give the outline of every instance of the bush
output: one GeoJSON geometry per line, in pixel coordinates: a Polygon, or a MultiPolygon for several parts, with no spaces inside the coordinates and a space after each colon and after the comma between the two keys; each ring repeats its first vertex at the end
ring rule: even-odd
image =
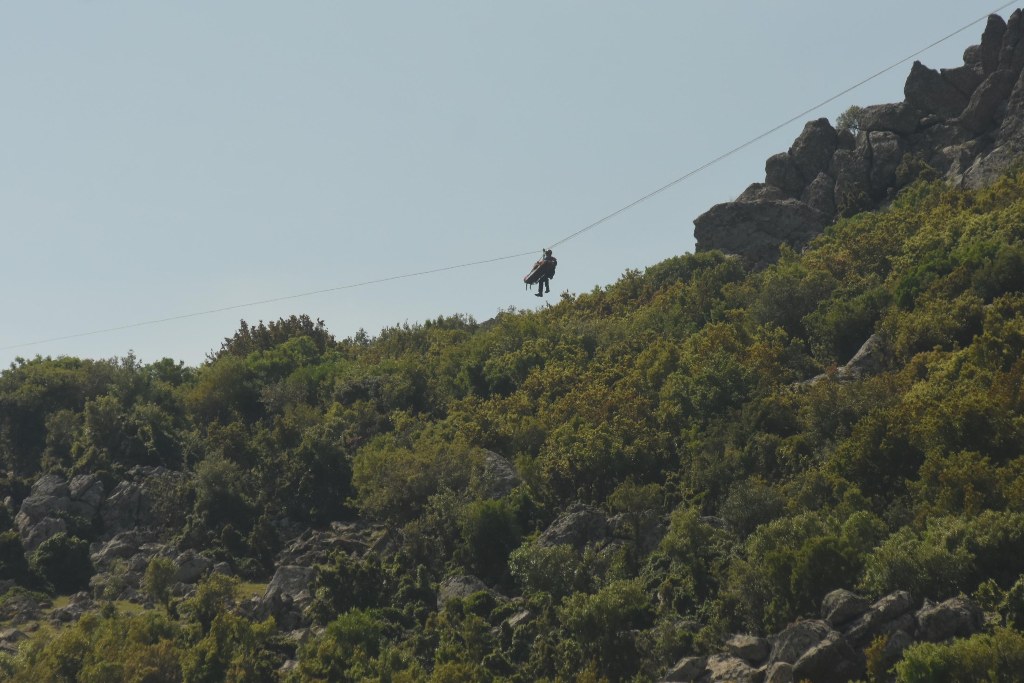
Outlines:
{"type": "Polygon", "coordinates": [[[31,569],[51,585],[57,593],[72,593],[88,588],[89,580],[93,573],[93,567],[90,560],[88,542],[61,531],[42,543],[30,556],[31,569]]]}
{"type": "Polygon", "coordinates": [[[970,682],[1001,682],[1012,683],[1020,680],[1020,675],[1024,668],[1024,635],[1008,629],[998,628],[991,634],[981,634],[965,639],[959,639],[946,644],[919,643],[904,650],[902,661],[895,666],[897,683],[944,683],[949,681],[970,682]]]}

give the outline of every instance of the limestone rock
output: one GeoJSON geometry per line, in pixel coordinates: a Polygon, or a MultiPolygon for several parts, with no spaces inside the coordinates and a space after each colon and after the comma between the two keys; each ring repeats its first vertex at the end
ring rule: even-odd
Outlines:
{"type": "Polygon", "coordinates": [[[818,683],[844,683],[859,677],[863,672],[863,662],[841,635],[833,631],[824,639],[809,649],[793,664],[793,678],[798,681],[809,680],[818,683]]]}
{"type": "Polygon", "coordinates": [[[996,71],[999,67],[999,58],[1004,35],[1006,30],[1006,22],[998,15],[994,14],[989,16],[982,37],[978,52],[980,63],[984,74],[988,75],[996,71]]]}
{"type": "Polygon", "coordinates": [[[756,665],[767,659],[771,651],[771,644],[766,639],[749,635],[740,634],[732,637],[725,644],[727,652],[734,656],[756,665]]]}
{"type": "Polygon", "coordinates": [[[781,245],[785,243],[797,249],[801,248],[822,231],[829,219],[802,202],[790,199],[781,201],[734,202],[716,205],[694,220],[697,251],[716,249],[729,253],[742,255],[751,265],[762,266],[776,259],[781,245]]]}
{"type": "Polygon", "coordinates": [[[706,680],[710,683],[761,683],[763,676],[763,672],[752,667],[742,659],[726,655],[713,655],[707,659],[706,669],[708,676],[706,680]]]}
{"type": "Polygon", "coordinates": [[[909,593],[905,591],[897,591],[880,599],[872,605],[866,613],[850,624],[846,631],[846,635],[851,644],[858,648],[867,644],[873,636],[882,631],[885,625],[896,620],[909,612],[912,606],[912,599],[909,593]]]}
{"type": "Polygon", "coordinates": [[[982,610],[974,603],[962,597],[956,597],[937,604],[925,604],[916,614],[919,639],[936,642],[955,637],[967,637],[980,631],[984,624],[984,616],[982,610]]]}
{"type": "Polygon", "coordinates": [[[490,499],[497,499],[505,496],[522,483],[521,479],[513,466],[501,455],[492,451],[485,451],[483,471],[480,476],[479,486],[484,496],[490,499]]]}
{"type": "Polygon", "coordinates": [[[574,505],[556,519],[538,538],[536,542],[538,546],[543,547],[567,544],[581,550],[586,546],[606,539],[608,532],[607,518],[598,509],[584,505],[574,505]]]}
{"type": "Polygon", "coordinates": [[[917,109],[927,114],[934,114],[943,119],[948,119],[958,116],[966,106],[968,97],[944,79],[940,73],[923,65],[920,61],[915,61],[904,87],[904,92],[907,102],[917,109]]]}
{"type": "Polygon", "coordinates": [[[437,592],[437,606],[439,610],[444,608],[449,602],[455,599],[464,599],[478,592],[491,592],[487,585],[477,577],[470,575],[452,576],[445,579],[439,584],[437,592]]]}
{"type": "Polygon", "coordinates": [[[707,657],[684,657],[678,661],[667,671],[662,680],[668,682],[691,683],[699,678],[706,671],[707,657]]]}
{"type": "Polygon", "coordinates": [[[829,167],[831,159],[837,148],[837,133],[829,121],[825,117],[806,123],[803,130],[794,142],[789,151],[789,155],[800,176],[803,180],[804,186],[821,172],[826,171],[829,167]]]}
{"type": "Polygon", "coordinates": [[[887,190],[895,185],[896,171],[903,156],[903,146],[899,136],[890,132],[879,131],[867,133],[868,140],[871,150],[871,164],[869,174],[871,193],[874,198],[881,199],[887,197],[887,190]]]}
{"type": "Polygon", "coordinates": [[[959,117],[959,124],[969,131],[979,134],[992,129],[996,126],[1000,109],[1004,107],[1018,76],[1010,70],[998,70],[988,75],[979,87],[974,91],[968,104],[959,117]]]}
{"type": "Polygon", "coordinates": [[[193,550],[187,550],[176,557],[174,561],[177,566],[173,581],[188,584],[195,583],[211,569],[213,565],[213,561],[203,556],[198,554],[193,550]]]}
{"type": "Polygon", "coordinates": [[[800,198],[807,205],[824,216],[832,216],[836,213],[835,194],[835,180],[822,170],[806,188],[800,198]]]}
{"type": "Polygon", "coordinates": [[[794,683],[793,670],[793,664],[786,662],[776,662],[768,667],[765,673],[764,683],[794,683]]]}
{"type": "Polygon", "coordinates": [[[981,69],[966,65],[952,69],[940,69],[941,76],[951,85],[963,94],[969,98],[985,77],[981,69]]]}
{"type": "Polygon", "coordinates": [[[785,197],[793,198],[798,197],[807,184],[789,153],[783,152],[772,156],[765,163],[765,184],[780,189],[785,197]]]}
{"type": "Polygon", "coordinates": [[[71,512],[89,521],[94,518],[103,500],[104,494],[104,485],[97,475],[78,475],[69,482],[69,494],[71,501],[71,512]]]}
{"type": "Polygon", "coordinates": [[[883,131],[893,132],[902,135],[909,135],[919,130],[922,114],[911,106],[905,103],[876,105],[865,107],[860,117],[859,125],[861,130],[866,132],[883,131]]]}
{"type": "Polygon", "coordinates": [[[869,600],[844,589],[837,589],[829,593],[823,598],[821,608],[821,617],[833,627],[840,627],[865,613],[869,607],[869,600]]]}
{"type": "Polygon", "coordinates": [[[315,575],[315,570],[311,567],[288,565],[278,567],[267,588],[266,595],[276,591],[286,596],[294,597],[305,591],[309,590],[315,575]]]}
{"type": "Polygon", "coordinates": [[[779,188],[765,183],[752,183],[737,199],[737,201],[777,200],[782,200],[787,198],[786,193],[779,188]]]}
{"type": "Polygon", "coordinates": [[[1005,69],[1020,70],[1023,49],[1021,47],[1022,32],[1024,32],[1024,23],[1020,9],[1013,12],[1007,22],[999,54],[998,68],[1005,69]]]}
{"type": "Polygon", "coordinates": [[[770,639],[772,646],[769,663],[783,662],[794,663],[806,652],[826,638],[832,630],[826,622],[819,620],[803,620],[791,625],[770,639]]]}

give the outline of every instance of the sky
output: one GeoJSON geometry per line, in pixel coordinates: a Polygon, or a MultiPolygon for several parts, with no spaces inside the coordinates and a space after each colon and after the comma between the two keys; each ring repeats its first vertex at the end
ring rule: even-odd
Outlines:
{"type": "MultiPolygon", "coordinates": [[[[999,7],[1001,0],[862,0],[856,4],[798,0],[768,2],[559,0],[393,2],[223,0],[210,2],[0,0],[0,368],[35,355],[110,358],[133,353],[145,363],[168,357],[196,366],[240,325],[302,314],[321,319],[338,338],[461,312],[483,322],[502,310],[535,308],[615,282],[626,269],[640,269],[694,249],[692,219],[764,178],[764,160],[789,147],[807,119],[837,116],[850,106],[902,101],[909,62],[649,200],[559,246],[551,296],[542,301],[526,291],[521,279],[542,250],[999,7]],[[181,316],[517,254],[518,258],[190,317],[181,316]]],[[[934,69],[960,66],[965,47],[980,42],[982,22],[918,57],[934,69]]]]}

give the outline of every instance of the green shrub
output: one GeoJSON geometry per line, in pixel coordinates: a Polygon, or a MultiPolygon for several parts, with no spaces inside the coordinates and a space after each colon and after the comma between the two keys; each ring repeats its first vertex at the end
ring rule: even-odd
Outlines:
{"type": "Polygon", "coordinates": [[[88,542],[61,531],[42,543],[36,550],[31,553],[29,562],[32,570],[50,584],[57,593],[73,593],[87,588],[94,570],[89,555],[88,542]]]}

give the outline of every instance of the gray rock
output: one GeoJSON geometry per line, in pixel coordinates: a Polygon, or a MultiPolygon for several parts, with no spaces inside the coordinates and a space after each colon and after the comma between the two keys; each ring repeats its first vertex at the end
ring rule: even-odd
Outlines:
{"type": "Polygon", "coordinates": [[[101,507],[100,514],[106,532],[111,535],[121,531],[139,528],[155,528],[163,525],[168,521],[159,517],[159,502],[176,490],[188,475],[161,467],[137,466],[128,471],[129,479],[118,483],[101,507]]]}
{"type": "Polygon", "coordinates": [[[868,143],[871,149],[871,163],[869,175],[872,196],[878,200],[887,197],[887,190],[895,185],[896,171],[903,157],[903,146],[899,137],[892,132],[868,132],[868,143]]]}
{"type": "Polygon", "coordinates": [[[668,682],[691,683],[703,675],[706,670],[707,657],[684,657],[677,662],[667,671],[662,680],[668,682]]]}
{"type": "Polygon", "coordinates": [[[863,673],[864,665],[860,658],[841,635],[833,631],[827,637],[804,653],[793,665],[793,678],[798,681],[809,680],[818,683],[843,683],[860,677],[863,673]]]}
{"type": "Polygon", "coordinates": [[[714,655],[709,657],[706,664],[707,678],[708,683],[761,683],[763,676],[763,671],[753,668],[744,660],[726,655],[714,655]]]}
{"type": "Polygon", "coordinates": [[[837,589],[829,593],[823,598],[821,608],[821,617],[833,627],[840,627],[865,613],[870,605],[867,599],[844,589],[837,589]]]}
{"type": "Polygon", "coordinates": [[[862,132],[857,137],[857,145],[853,150],[838,149],[832,160],[831,175],[836,179],[835,190],[835,202],[840,215],[849,215],[872,208],[870,182],[871,161],[867,133],[862,132]]]}
{"type": "Polygon", "coordinates": [[[1004,35],[1006,30],[1006,22],[998,14],[991,14],[988,19],[978,51],[979,62],[985,75],[998,71],[1000,54],[1004,35]]]}
{"type": "Polygon", "coordinates": [[[943,119],[950,119],[959,115],[967,105],[968,97],[943,78],[940,73],[923,65],[920,61],[915,61],[904,87],[904,93],[908,104],[927,114],[934,114],[943,119]]]}
{"type": "Polygon", "coordinates": [[[42,610],[51,606],[50,601],[40,601],[31,595],[23,593],[8,596],[0,605],[0,622],[9,621],[13,625],[18,625],[30,621],[37,621],[42,615],[42,610]]]}
{"type": "Polygon", "coordinates": [[[523,482],[512,465],[501,455],[492,451],[485,451],[483,471],[480,476],[480,489],[484,496],[491,499],[497,499],[506,496],[523,482]]]}
{"type": "Polygon", "coordinates": [[[836,211],[835,196],[835,180],[824,172],[820,172],[817,176],[806,188],[800,198],[806,204],[824,216],[834,216],[836,211]]]}
{"type": "Polygon", "coordinates": [[[919,130],[922,114],[907,103],[899,103],[897,104],[884,104],[865,107],[860,117],[860,130],[865,132],[884,131],[892,132],[902,135],[909,135],[919,130]]]}
{"type": "Polygon", "coordinates": [[[841,381],[849,381],[858,380],[868,376],[880,373],[885,369],[889,359],[888,345],[880,334],[876,333],[870,336],[847,363],[836,371],[836,378],[841,381]]]}
{"type": "Polygon", "coordinates": [[[985,76],[981,69],[966,65],[952,69],[940,69],[941,76],[951,85],[967,97],[968,99],[985,78],[985,76]]]}
{"type": "Polygon", "coordinates": [[[455,599],[464,599],[478,592],[484,591],[494,593],[479,578],[470,575],[448,577],[439,584],[437,591],[437,606],[439,610],[444,608],[449,602],[455,599]]]}
{"type": "Polygon", "coordinates": [[[769,660],[769,664],[780,662],[794,663],[806,652],[826,638],[832,630],[826,622],[819,620],[803,620],[793,624],[769,639],[772,644],[772,648],[769,660]]]}
{"type": "Polygon", "coordinates": [[[801,178],[804,187],[820,173],[828,169],[832,158],[837,148],[837,133],[827,118],[821,118],[808,122],[789,150],[789,155],[801,178]]]}
{"type": "Polygon", "coordinates": [[[1022,56],[1021,41],[1024,25],[1020,9],[1013,12],[1007,22],[999,55],[998,68],[1020,71],[1022,56]]]}
{"type": "Polygon", "coordinates": [[[39,547],[42,543],[58,533],[67,531],[67,523],[62,519],[51,517],[46,517],[32,524],[25,527],[23,531],[19,524],[23,548],[27,551],[32,551],[39,547]]]}
{"type": "Polygon", "coordinates": [[[189,584],[195,583],[209,571],[213,565],[213,561],[196,553],[195,551],[190,549],[185,551],[176,557],[174,561],[177,567],[173,580],[180,583],[189,584]]]}
{"type": "Polygon", "coordinates": [[[508,628],[513,630],[518,627],[524,625],[533,619],[533,614],[528,610],[521,610],[510,616],[502,623],[508,627],[508,628]]]}
{"type": "Polygon", "coordinates": [[[94,517],[103,500],[104,494],[104,485],[97,475],[78,475],[72,479],[69,485],[69,491],[72,512],[88,520],[94,517]]]}
{"type": "Polygon", "coordinates": [[[786,193],[779,188],[765,183],[753,183],[746,188],[736,201],[778,200],[782,200],[787,198],[786,193]]]}
{"type": "Polygon", "coordinates": [[[71,597],[69,604],[64,607],[52,610],[50,614],[50,621],[57,623],[68,623],[76,621],[82,617],[85,613],[97,608],[97,604],[87,592],[79,592],[71,597]]]}
{"type": "Polygon", "coordinates": [[[272,579],[268,585],[266,595],[275,592],[291,597],[295,597],[304,591],[309,591],[315,576],[315,570],[310,567],[290,565],[278,566],[272,579]]]}
{"type": "Polygon", "coordinates": [[[978,605],[963,597],[956,597],[937,604],[926,603],[916,614],[918,629],[917,636],[921,639],[933,642],[937,642],[956,637],[967,637],[980,631],[984,625],[984,614],[978,605]]]}
{"type": "Polygon", "coordinates": [[[32,486],[31,491],[31,496],[51,496],[61,498],[69,498],[69,489],[67,481],[63,476],[56,474],[46,474],[37,479],[32,486]]]}
{"type": "Polygon", "coordinates": [[[867,612],[849,625],[845,633],[850,643],[856,647],[862,647],[868,643],[872,637],[882,631],[885,625],[896,620],[909,612],[912,606],[912,599],[909,593],[905,591],[898,591],[882,598],[871,606],[867,612]]]}
{"type": "Polygon", "coordinates": [[[743,659],[752,664],[759,664],[769,657],[771,650],[771,645],[768,640],[750,635],[741,634],[732,636],[725,644],[727,652],[736,657],[743,659]]]}
{"type": "Polygon", "coordinates": [[[883,670],[890,670],[902,657],[903,651],[908,647],[914,643],[913,637],[905,631],[897,630],[888,636],[882,654],[882,666],[883,670]]]}
{"type": "Polygon", "coordinates": [[[779,189],[786,197],[794,198],[800,195],[807,182],[798,169],[789,153],[784,152],[768,157],[765,166],[765,184],[779,189]]]}
{"type": "Polygon", "coordinates": [[[540,547],[546,547],[569,544],[581,551],[587,545],[606,540],[608,533],[608,524],[605,515],[593,507],[582,505],[574,505],[561,515],[538,537],[536,544],[540,547]]]}
{"type": "Polygon", "coordinates": [[[776,662],[768,667],[765,673],[764,683],[794,683],[793,670],[793,664],[786,662],[776,662]]]}
{"type": "Polygon", "coordinates": [[[830,219],[802,202],[795,200],[777,201],[735,202],[717,205],[694,220],[694,234],[697,240],[697,252],[717,249],[727,253],[741,255],[750,265],[763,266],[777,259],[780,246],[785,243],[799,250],[821,232],[830,219]]]}
{"type": "Polygon", "coordinates": [[[1009,70],[998,70],[988,75],[981,85],[975,90],[968,104],[958,119],[961,126],[975,134],[980,134],[996,127],[1000,110],[1004,108],[1017,80],[1017,74],[1009,70]]]}
{"type": "Polygon", "coordinates": [[[66,496],[62,497],[45,494],[33,494],[23,500],[15,522],[20,526],[30,526],[45,517],[65,514],[70,511],[71,501],[66,496]]]}

